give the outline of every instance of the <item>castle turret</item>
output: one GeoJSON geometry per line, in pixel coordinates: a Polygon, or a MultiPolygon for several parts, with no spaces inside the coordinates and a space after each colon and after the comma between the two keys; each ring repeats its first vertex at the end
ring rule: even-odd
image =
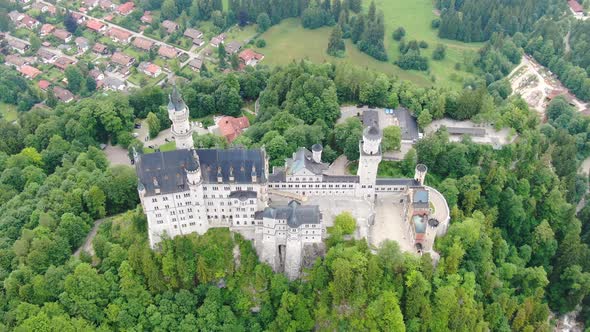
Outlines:
{"type": "Polygon", "coordinates": [[[357,192],[357,196],[371,200],[374,198],[377,173],[379,164],[382,158],[380,145],[382,138],[381,130],[375,126],[368,126],[363,132],[363,137],[359,147],[360,154],[359,163],[357,174],[359,177],[359,187],[357,192]]]}
{"type": "Polygon", "coordinates": [[[422,164],[418,164],[416,167],[415,172],[415,180],[419,182],[420,185],[424,185],[424,183],[425,177],[427,173],[427,169],[426,165],[422,164]]]}
{"type": "Polygon", "coordinates": [[[168,111],[169,118],[172,122],[171,131],[175,138],[177,149],[191,149],[194,145],[192,135],[192,130],[189,118],[189,110],[185,103],[182,99],[175,84],[172,92],[169,96],[168,111]]]}
{"type": "Polygon", "coordinates": [[[321,159],[323,148],[321,144],[314,144],[312,147],[312,156],[315,163],[321,163],[321,159]]]}
{"type": "Polygon", "coordinates": [[[193,162],[189,162],[186,167],[185,169],[187,174],[187,180],[189,185],[198,185],[202,183],[201,171],[199,163],[199,159],[197,154],[195,150],[193,148],[193,162]]]}

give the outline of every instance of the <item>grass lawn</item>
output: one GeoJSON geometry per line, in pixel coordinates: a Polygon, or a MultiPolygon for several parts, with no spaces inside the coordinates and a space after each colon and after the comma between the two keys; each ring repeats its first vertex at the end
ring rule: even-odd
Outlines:
{"type": "Polygon", "coordinates": [[[227,40],[229,41],[236,40],[242,42],[244,42],[253,38],[257,33],[256,29],[257,25],[253,24],[254,25],[248,25],[242,28],[241,28],[237,25],[236,25],[232,27],[226,32],[228,36],[227,40]]]}
{"type": "Polygon", "coordinates": [[[18,114],[16,109],[16,105],[9,104],[5,103],[0,103],[0,110],[1,118],[7,121],[8,122],[12,122],[16,120],[17,120],[18,114]]]}
{"type": "MultiPolygon", "coordinates": [[[[169,142],[160,146],[159,147],[160,151],[163,152],[176,150],[176,145],[175,141],[170,141],[172,142],[169,142]]],[[[148,148],[147,148],[148,147],[144,148],[144,153],[152,153],[156,151],[154,149],[148,148]]]]}
{"type": "MultiPolygon", "coordinates": [[[[328,27],[313,30],[303,29],[299,19],[285,19],[278,25],[272,27],[259,37],[267,40],[267,47],[257,50],[266,55],[263,63],[271,65],[284,65],[300,59],[308,59],[316,63],[329,62],[347,62],[392,75],[397,75],[402,79],[409,80],[421,86],[429,86],[434,84],[455,87],[462,87],[462,79],[473,75],[463,71],[454,70],[455,63],[465,63],[464,59],[473,56],[483,43],[465,43],[437,38],[437,31],[431,28],[431,21],[436,17],[433,12],[434,8],[430,0],[418,0],[414,1],[398,0],[376,0],[377,9],[384,12],[386,29],[385,34],[385,44],[390,60],[386,62],[380,62],[359,51],[357,47],[351,43],[350,39],[346,40],[346,57],[338,58],[327,55],[326,49],[332,28],[328,27]],[[403,26],[406,30],[406,40],[425,40],[429,45],[429,49],[421,50],[422,54],[430,58],[437,43],[444,43],[447,47],[447,55],[445,60],[441,61],[430,60],[431,72],[436,78],[435,84],[430,79],[430,75],[426,72],[402,70],[392,63],[399,57],[398,43],[391,38],[392,33],[398,26],[403,26]]],[[[371,1],[365,0],[364,4],[367,8],[371,1]]]]}

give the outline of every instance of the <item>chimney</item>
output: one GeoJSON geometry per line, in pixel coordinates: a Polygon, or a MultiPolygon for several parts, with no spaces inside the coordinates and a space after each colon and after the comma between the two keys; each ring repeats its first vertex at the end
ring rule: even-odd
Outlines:
{"type": "Polygon", "coordinates": [[[254,165],[253,164],[252,169],[251,175],[252,181],[253,183],[257,183],[257,179],[256,166],[254,165]]]}

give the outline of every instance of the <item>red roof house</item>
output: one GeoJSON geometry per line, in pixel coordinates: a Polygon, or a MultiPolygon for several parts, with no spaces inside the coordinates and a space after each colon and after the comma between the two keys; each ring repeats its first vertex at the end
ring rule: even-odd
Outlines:
{"type": "Polygon", "coordinates": [[[175,48],[164,45],[163,45],[159,48],[158,53],[159,55],[164,57],[171,58],[176,58],[176,57],[178,54],[177,50],[175,48]]]}
{"type": "Polygon", "coordinates": [[[574,14],[582,14],[584,13],[584,9],[583,8],[576,0],[568,0],[568,4],[570,8],[574,14]]]}
{"type": "Polygon", "coordinates": [[[240,60],[246,65],[253,66],[257,66],[255,65],[263,59],[264,59],[264,55],[256,52],[251,49],[247,49],[243,51],[242,51],[239,55],[240,60]]]}
{"type": "Polygon", "coordinates": [[[38,83],[39,88],[45,91],[46,90],[47,90],[50,85],[50,82],[46,80],[40,80],[38,83]]]}
{"type": "Polygon", "coordinates": [[[46,36],[53,32],[54,29],[55,31],[55,26],[51,24],[45,23],[47,24],[43,24],[40,30],[40,35],[42,36],[46,36]]]}
{"type": "Polygon", "coordinates": [[[250,125],[248,118],[244,116],[239,118],[228,116],[223,116],[217,120],[217,124],[219,128],[220,134],[226,138],[230,143],[242,133],[244,129],[248,128],[250,125]]]}
{"type": "Polygon", "coordinates": [[[131,1],[129,1],[117,7],[116,11],[121,15],[125,16],[132,12],[134,8],[134,3],[131,1]]]}
{"type": "Polygon", "coordinates": [[[113,41],[126,44],[130,42],[131,37],[131,33],[121,29],[112,27],[107,31],[107,35],[111,37],[113,41]]]}
{"type": "Polygon", "coordinates": [[[41,71],[36,68],[33,67],[28,65],[22,65],[18,70],[26,77],[30,79],[34,79],[36,77],[40,74],[41,74],[41,71]]]}
{"type": "Polygon", "coordinates": [[[106,28],[105,24],[104,24],[99,21],[91,19],[87,22],[86,27],[94,31],[98,32],[102,32],[106,30],[106,28]]]}

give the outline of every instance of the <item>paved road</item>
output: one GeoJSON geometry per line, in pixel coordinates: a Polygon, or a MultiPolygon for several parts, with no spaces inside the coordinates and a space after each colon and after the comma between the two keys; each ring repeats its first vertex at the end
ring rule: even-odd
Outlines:
{"type": "Polygon", "coordinates": [[[95,254],[94,249],[92,245],[92,242],[97,233],[99,227],[104,221],[109,219],[110,217],[105,218],[96,220],[93,227],[90,232],[87,236],[83,244],[75,251],[74,256],[78,258],[82,250],[86,251],[88,253],[92,256],[95,254]]]}

